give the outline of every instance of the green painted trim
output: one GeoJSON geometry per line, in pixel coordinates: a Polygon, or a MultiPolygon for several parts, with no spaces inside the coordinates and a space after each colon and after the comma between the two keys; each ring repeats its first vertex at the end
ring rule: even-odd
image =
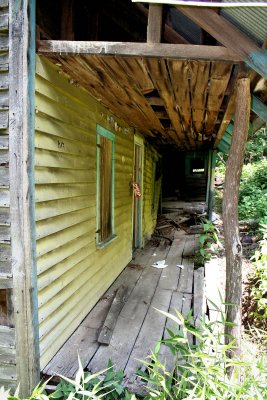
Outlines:
{"type": "Polygon", "coordinates": [[[100,193],[100,175],[99,171],[100,165],[100,149],[98,146],[100,143],[100,136],[104,137],[112,141],[112,174],[111,181],[112,179],[111,200],[111,226],[112,232],[111,237],[104,241],[99,241],[99,235],[100,234],[96,233],[96,244],[98,248],[103,248],[113,241],[116,237],[115,233],[114,210],[114,205],[115,184],[114,180],[115,176],[115,141],[116,137],[114,134],[103,127],[97,124],[96,127],[97,140],[96,141],[97,145],[96,150],[96,167],[97,172],[96,183],[96,230],[97,233],[100,228],[100,203],[99,199],[100,193]]]}
{"type": "Polygon", "coordinates": [[[210,166],[211,170],[210,171],[210,181],[209,190],[208,209],[208,217],[211,221],[212,217],[213,206],[214,192],[214,188],[215,172],[216,160],[217,152],[215,151],[211,151],[211,162],[210,166]]]}
{"type": "MultiPolygon", "coordinates": [[[[267,122],[267,107],[263,102],[262,104],[261,100],[256,97],[257,96],[252,95],[251,100],[251,110],[260,117],[263,121],[267,122]]],[[[267,70],[267,65],[266,68],[267,70]]]]}

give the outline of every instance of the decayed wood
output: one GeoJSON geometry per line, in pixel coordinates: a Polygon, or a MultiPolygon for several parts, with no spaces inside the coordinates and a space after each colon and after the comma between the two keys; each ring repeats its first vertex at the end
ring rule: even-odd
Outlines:
{"type": "MultiPolygon", "coordinates": [[[[118,318],[110,344],[110,346],[101,346],[88,366],[88,369],[94,372],[102,369],[107,366],[107,361],[109,358],[114,362],[116,369],[124,369],[128,359],[132,351],[140,330],[142,324],[148,311],[150,304],[154,294],[157,283],[162,271],[156,268],[148,267],[143,272],[141,276],[123,308],[118,318]],[[124,333],[126,329],[128,333],[127,337],[124,333]]],[[[166,258],[169,248],[162,248],[164,247],[156,249],[157,259],[161,260],[166,258]]],[[[155,257],[152,256],[149,260],[150,265],[155,261],[155,257]]]]}
{"type": "MultiPolygon", "coordinates": [[[[266,67],[264,65],[260,68],[254,64],[253,58],[251,58],[251,54],[256,54],[259,56],[264,55],[264,51],[252,40],[244,34],[230,22],[223,17],[212,10],[206,9],[201,9],[193,7],[179,7],[179,11],[188,17],[202,28],[213,36],[219,42],[228,48],[233,50],[237,54],[244,60],[250,61],[250,66],[263,76],[267,77],[266,67]]],[[[266,51],[265,56],[266,58],[266,51]]]]}
{"type": "MultiPolygon", "coordinates": [[[[206,308],[205,310],[206,306],[204,299],[204,267],[201,267],[194,271],[194,282],[193,303],[193,311],[194,323],[197,328],[200,324],[200,321],[204,314],[205,314],[206,308]]],[[[198,338],[195,337],[195,341],[198,342],[198,338]]]]}
{"type": "Polygon", "coordinates": [[[16,331],[16,357],[17,373],[20,384],[20,394],[25,397],[29,395],[34,387],[39,381],[39,368],[37,303],[36,276],[34,246],[35,242],[34,227],[34,203],[33,194],[34,190],[33,175],[34,168],[33,161],[33,130],[34,110],[33,106],[34,98],[33,87],[35,59],[34,42],[35,38],[33,32],[35,23],[32,19],[33,8],[29,1],[17,3],[10,1],[10,66],[9,70],[10,76],[10,113],[9,117],[10,127],[10,201],[12,248],[12,264],[14,295],[14,320],[16,331]]]}
{"type": "Polygon", "coordinates": [[[250,82],[249,78],[240,78],[237,83],[236,94],[237,92],[234,128],[232,136],[232,142],[226,168],[223,201],[223,217],[226,257],[226,303],[235,304],[232,306],[228,306],[226,317],[228,321],[234,323],[236,326],[225,326],[226,333],[236,337],[236,348],[233,354],[238,355],[240,351],[241,329],[241,308],[242,286],[242,258],[241,260],[242,248],[239,236],[238,211],[238,198],[241,172],[244,159],[246,142],[248,133],[248,129],[250,110],[250,82]]]}
{"type": "Polygon", "coordinates": [[[8,327],[4,326],[0,326],[0,345],[1,347],[14,348],[15,346],[15,329],[13,328],[8,327]]]}
{"type": "Polygon", "coordinates": [[[229,62],[234,63],[243,61],[244,57],[237,55],[235,51],[219,46],[190,45],[180,44],[146,43],[119,42],[79,41],[61,41],[41,40],[37,42],[39,54],[48,55],[53,55],[57,54],[66,55],[76,55],[80,54],[89,55],[97,54],[102,55],[132,56],[151,57],[178,59],[217,61],[229,62]]]}
{"type": "Polygon", "coordinates": [[[161,5],[150,4],[149,7],[148,19],[147,32],[147,42],[150,43],[160,43],[161,41],[162,28],[162,24],[163,6],[161,5]]]}
{"type": "Polygon", "coordinates": [[[125,300],[128,289],[127,287],[121,286],[118,290],[114,298],[107,316],[105,320],[102,328],[97,339],[99,343],[104,344],[109,344],[111,339],[116,322],[119,314],[125,302],[125,300]]]}
{"type": "Polygon", "coordinates": [[[204,131],[206,135],[212,135],[214,132],[214,128],[220,109],[224,96],[225,92],[227,88],[231,73],[232,69],[232,65],[212,63],[210,77],[210,84],[208,92],[207,101],[206,121],[204,131]]]}

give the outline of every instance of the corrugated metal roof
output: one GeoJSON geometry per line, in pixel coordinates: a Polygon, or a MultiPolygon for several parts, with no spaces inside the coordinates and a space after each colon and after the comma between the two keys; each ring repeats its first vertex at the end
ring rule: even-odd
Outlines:
{"type": "MultiPolygon", "coordinates": [[[[267,36],[267,8],[249,8],[222,8],[220,14],[231,22],[236,26],[242,31],[256,41],[260,45],[262,45],[267,36]]],[[[238,2],[241,0],[222,0],[222,3],[234,2],[238,2]]],[[[256,2],[259,0],[242,0],[242,2],[256,2]]]]}

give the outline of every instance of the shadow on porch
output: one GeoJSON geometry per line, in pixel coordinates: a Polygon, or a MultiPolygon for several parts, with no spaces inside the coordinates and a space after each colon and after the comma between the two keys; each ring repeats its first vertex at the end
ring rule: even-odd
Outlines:
{"type": "MultiPolygon", "coordinates": [[[[132,261],[124,270],[69,339],[42,372],[48,376],[60,374],[69,377],[75,376],[78,368],[77,354],[79,354],[84,367],[92,372],[100,371],[106,368],[110,358],[116,370],[120,369],[124,371],[126,386],[134,388],[137,383],[136,370],[142,367],[142,363],[138,360],[144,360],[155,347],[157,341],[168,337],[167,328],[171,326],[171,321],[155,309],[157,309],[172,313],[176,309],[186,316],[192,308],[195,321],[206,309],[206,302],[204,298],[204,267],[194,269],[194,262],[193,257],[198,245],[198,238],[194,235],[187,234],[182,230],[176,230],[171,244],[166,240],[158,238],[149,242],[144,249],[138,250],[132,261]],[[168,266],[163,269],[152,267],[154,263],[163,259],[168,266]]],[[[166,346],[162,346],[160,352],[160,359],[165,363],[169,371],[174,370],[174,358],[166,346]]]]}

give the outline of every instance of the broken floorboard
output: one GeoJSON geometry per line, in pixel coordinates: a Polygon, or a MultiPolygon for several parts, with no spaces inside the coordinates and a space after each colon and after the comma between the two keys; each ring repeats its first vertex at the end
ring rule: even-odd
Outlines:
{"type": "MultiPolygon", "coordinates": [[[[124,373],[125,384],[130,388],[135,388],[138,380],[136,376],[136,370],[142,368],[142,362],[154,349],[156,344],[159,340],[168,338],[168,328],[177,329],[172,324],[159,310],[174,313],[176,309],[186,316],[191,309],[196,310],[196,319],[204,303],[203,296],[203,278],[202,273],[194,273],[194,267],[193,256],[196,245],[194,235],[187,235],[182,231],[177,231],[171,246],[162,241],[157,247],[150,242],[144,250],[139,251],[134,260],[128,265],[70,338],[59,351],[42,372],[46,375],[63,375],[70,378],[74,377],[78,368],[78,353],[85,368],[92,372],[100,371],[106,368],[110,358],[115,369],[122,369],[124,373]],[[99,333],[107,321],[110,321],[109,344],[105,345],[98,342],[99,333]],[[160,260],[164,260],[168,266],[163,269],[150,267],[153,263],[160,260]],[[119,307],[115,307],[116,293],[121,303],[119,307]],[[194,287],[201,293],[194,294],[194,287]],[[193,282],[198,278],[202,282],[193,282]],[[193,304],[200,301],[200,305],[193,304]]],[[[167,346],[161,345],[160,358],[165,361],[170,373],[174,368],[174,359],[167,346]]]]}

